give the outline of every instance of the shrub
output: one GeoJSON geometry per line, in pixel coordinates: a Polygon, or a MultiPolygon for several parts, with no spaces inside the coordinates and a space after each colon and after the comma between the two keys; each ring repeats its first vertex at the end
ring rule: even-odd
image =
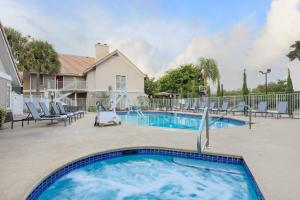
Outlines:
{"type": "Polygon", "coordinates": [[[4,123],[4,122],[6,115],[6,110],[0,107],[0,129],[1,129],[4,123]]]}

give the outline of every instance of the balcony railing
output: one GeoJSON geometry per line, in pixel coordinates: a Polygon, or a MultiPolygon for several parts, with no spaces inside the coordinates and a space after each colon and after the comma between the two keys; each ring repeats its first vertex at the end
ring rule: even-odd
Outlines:
{"type": "Polygon", "coordinates": [[[59,90],[64,91],[81,90],[86,90],[87,88],[86,81],[80,81],[76,80],[72,81],[60,81],[48,80],[47,89],[50,90],[59,90]]]}

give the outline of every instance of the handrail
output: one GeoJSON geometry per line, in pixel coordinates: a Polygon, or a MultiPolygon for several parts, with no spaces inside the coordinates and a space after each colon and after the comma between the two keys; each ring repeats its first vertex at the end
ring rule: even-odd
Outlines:
{"type": "Polygon", "coordinates": [[[204,109],[204,113],[203,113],[201,122],[200,123],[199,130],[199,134],[197,136],[197,150],[200,155],[203,151],[205,147],[208,147],[209,143],[209,132],[208,115],[208,107],[205,107],[204,109]],[[202,132],[204,127],[204,123],[206,126],[206,139],[207,139],[205,143],[204,144],[203,146],[202,143],[202,132]]]}
{"type": "MultiPolygon", "coordinates": [[[[232,110],[238,107],[240,105],[238,105],[227,111],[227,112],[211,122],[210,124],[209,121],[209,110],[207,106],[204,108],[204,112],[199,126],[199,133],[197,136],[197,150],[199,154],[203,153],[204,149],[204,148],[209,146],[209,127],[221,119],[230,112],[234,111],[232,110]],[[203,145],[202,143],[202,132],[204,127],[204,123],[206,126],[206,140],[203,145]]],[[[252,108],[248,105],[243,106],[246,108],[248,108],[249,112],[249,129],[251,129],[252,121],[252,108]]]]}

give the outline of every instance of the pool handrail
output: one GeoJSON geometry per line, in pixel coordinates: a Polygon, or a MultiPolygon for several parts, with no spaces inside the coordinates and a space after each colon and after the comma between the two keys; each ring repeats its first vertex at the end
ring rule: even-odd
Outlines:
{"type": "Polygon", "coordinates": [[[209,146],[209,126],[208,122],[209,108],[206,106],[205,106],[201,121],[200,120],[199,130],[199,134],[197,136],[197,150],[199,154],[202,154],[204,150],[204,148],[209,146]],[[206,127],[206,140],[203,145],[202,143],[202,134],[204,126],[205,123],[206,127]]]}
{"type": "MultiPolygon", "coordinates": [[[[202,118],[200,122],[199,129],[199,133],[197,136],[197,152],[200,154],[202,154],[205,148],[208,147],[209,147],[209,127],[221,119],[238,106],[241,106],[239,105],[236,106],[228,110],[230,112],[227,112],[223,114],[219,117],[214,120],[210,123],[209,122],[209,108],[206,106],[203,113],[202,118]],[[206,131],[206,140],[203,145],[202,143],[202,133],[204,126],[205,123],[206,127],[205,125],[206,131]]],[[[247,108],[249,112],[249,123],[248,121],[249,128],[251,131],[252,123],[252,109],[249,105],[245,105],[245,108],[247,108]]]]}

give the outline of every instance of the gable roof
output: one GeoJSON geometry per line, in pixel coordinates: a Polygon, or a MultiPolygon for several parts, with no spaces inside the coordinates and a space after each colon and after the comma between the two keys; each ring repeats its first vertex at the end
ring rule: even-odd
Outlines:
{"type": "Polygon", "coordinates": [[[126,57],[123,53],[118,50],[114,50],[114,51],[110,53],[93,64],[87,69],[82,73],[85,74],[86,74],[91,71],[95,69],[105,62],[111,58],[116,55],[118,55],[133,69],[139,73],[137,74],[139,74],[144,77],[146,76],[139,68],[126,57]]]}
{"type": "Polygon", "coordinates": [[[94,62],[95,64],[95,59],[92,57],[82,56],[63,54],[59,54],[58,56],[61,66],[60,70],[60,74],[65,75],[82,75],[84,71],[90,67],[94,62]]]}
{"type": "Polygon", "coordinates": [[[22,85],[21,80],[17,71],[17,69],[15,61],[9,44],[7,38],[5,34],[4,27],[3,28],[1,21],[0,23],[0,46],[2,43],[3,48],[1,48],[0,54],[4,57],[0,57],[2,58],[4,63],[3,64],[9,76],[13,80],[11,80],[13,85],[19,87],[23,86],[22,85]],[[7,58],[9,59],[6,59],[7,58]]]}

